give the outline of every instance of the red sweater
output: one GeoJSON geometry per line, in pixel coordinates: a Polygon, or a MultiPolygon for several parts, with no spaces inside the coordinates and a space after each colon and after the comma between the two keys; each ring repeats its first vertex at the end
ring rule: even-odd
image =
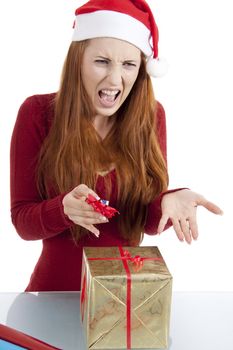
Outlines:
{"type": "MultiPolygon", "coordinates": [[[[130,245],[121,236],[117,226],[117,217],[110,219],[110,223],[99,224],[100,235],[97,239],[92,233],[88,234],[75,246],[69,229],[73,224],[64,214],[62,202],[64,193],[50,199],[42,201],[38,192],[35,179],[35,175],[38,153],[44,140],[48,133],[54,114],[53,105],[54,93],[45,95],[37,95],[27,98],[19,110],[11,141],[11,207],[12,221],[20,237],[26,240],[43,240],[43,249],[35,268],[26,291],[75,291],[80,290],[82,252],[83,246],[105,246],[130,245]]],[[[144,231],[148,234],[156,234],[157,227],[161,216],[160,195],[148,207],[148,216],[144,231]]],[[[159,103],[157,122],[157,127],[161,148],[166,158],[166,126],[164,108],[159,103]]],[[[111,173],[113,188],[110,200],[110,205],[117,208],[115,188],[116,182],[116,175],[114,169],[111,173]]],[[[97,184],[96,191],[100,197],[104,199],[104,192],[103,177],[99,176],[97,184]]]]}

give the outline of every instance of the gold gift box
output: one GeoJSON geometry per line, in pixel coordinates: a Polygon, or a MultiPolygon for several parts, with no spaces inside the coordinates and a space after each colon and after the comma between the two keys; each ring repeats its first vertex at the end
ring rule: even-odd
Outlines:
{"type": "Polygon", "coordinates": [[[86,338],[87,349],[162,349],[167,348],[168,344],[172,286],[172,277],[157,247],[85,247],[83,251],[81,297],[81,320],[83,324],[86,338]]]}

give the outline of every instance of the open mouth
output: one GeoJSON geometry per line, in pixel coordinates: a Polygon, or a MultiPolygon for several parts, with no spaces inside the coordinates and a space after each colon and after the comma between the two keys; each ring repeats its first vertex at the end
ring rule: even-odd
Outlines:
{"type": "Polygon", "coordinates": [[[122,92],[119,90],[109,90],[103,89],[98,92],[100,99],[101,103],[105,106],[111,106],[113,105],[120,94],[122,92]]]}

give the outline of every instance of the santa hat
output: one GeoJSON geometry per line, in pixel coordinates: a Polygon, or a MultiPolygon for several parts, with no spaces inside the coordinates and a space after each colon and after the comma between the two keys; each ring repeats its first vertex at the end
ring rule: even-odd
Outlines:
{"type": "Polygon", "coordinates": [[[120,39],[128,42],[139,48],[145,55],[147,59],[147,73],[154,77],[161,77],[167,72],[167,64],[165,60],[158,57],[158,37],[159,39],[158,29],[153,15],[149,6],[145,0],[91,0],[77,9],[75,13],[76,17],[74,24],[74,31],[72,41],[79,41],[87,39],[103,37],[108,37],[120,39]]]}

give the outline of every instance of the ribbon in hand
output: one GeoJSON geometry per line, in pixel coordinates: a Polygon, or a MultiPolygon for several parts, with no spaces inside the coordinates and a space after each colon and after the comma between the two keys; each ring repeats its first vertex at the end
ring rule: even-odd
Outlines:
{"type": "Polygon", "coordinates": [[[91,205],[94,209],[94,210],[98,212],[104,216],[108,218],[112,218],[115,214],[119,214],[119,213],[115,208],[111,207],[107,204],[106,205],[106,201],[99,199],[99,200],[97,199],[93,196],[89,194],[87,198],[86,197],[86,202],[91,205]]]}

